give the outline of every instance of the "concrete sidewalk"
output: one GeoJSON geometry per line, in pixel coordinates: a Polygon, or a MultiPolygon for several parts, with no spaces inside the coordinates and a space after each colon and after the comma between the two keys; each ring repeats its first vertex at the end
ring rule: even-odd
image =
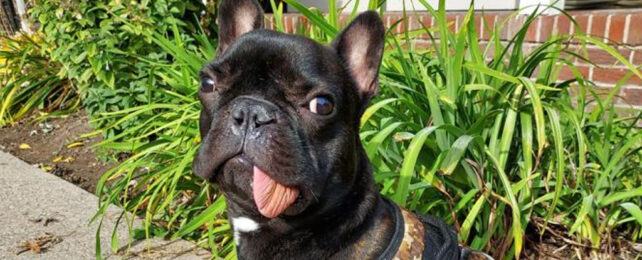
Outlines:
{"type": "MultiPolygon", "coordinates": [[[[87,224],[97,209],[97,197],[57,177],[42,171],[8,154],[0,152],[0,259],[95,259],[95,239],[98,223],[87,224]],[[18,246],[28,241],[33,241],[50,241],[40,254],[29,251],[18,254],[21,250],[18,246]]],[[[116,220],[122,211],[113,205],[107,211],[101,230],[101,237],[103,256],[109,259],[210,259],[210,253],[185,240],[167,241],[156,238],[148,242],[142,241],[134,242],[129,252],[111,253],[110,246],[111,236],[116,220]]],[[[122,224],[118,228],[118,237],[119,245],[124,252],[128,242],[128,233],[126,225],[122,224]]],[[[141,221],[135,221],[135,226],[140,226],[141,221]]]]}

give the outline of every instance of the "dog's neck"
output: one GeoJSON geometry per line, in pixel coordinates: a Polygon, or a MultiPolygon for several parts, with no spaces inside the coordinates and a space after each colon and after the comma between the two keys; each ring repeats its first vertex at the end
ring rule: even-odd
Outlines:
{"type": "Polygon", "coordinates": [[[373,259],[378,257],[386,248],[394,232],[393,212],[375,188],[371,168],[365,156],[361,156],[360,163],[354,184],[350,192],[340,200],[339,204],[319,215],[307,217],[302,220],[297,218],[296,223],[279,218],[273,219],[259,224],[251,217],[243,216],[239,213],[240,209],[233,204],[228,204],[228,211],[232,222],[239,259],[373,259]]]}

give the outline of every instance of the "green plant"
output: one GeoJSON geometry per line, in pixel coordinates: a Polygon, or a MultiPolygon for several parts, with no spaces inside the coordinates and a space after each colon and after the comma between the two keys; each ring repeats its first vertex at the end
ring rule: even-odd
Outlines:
{"type": "MultiPolygon", "coordinates": [[[[199,240],[203,223],[208,225],[206,245],[216,251],[217,256],[234,256],[229,225],[223,217],[225,206],[223,198],[201,180],[191,174],[191,162],[200,141],[198,130],[198,118],[200,111],[200,104],[196,98],[199,74],[202,65],[214,56],[215,46],[204,32],[194,36],[186,36],[180,32],[178,26],[173,26],[170,33],[160,33],[156,30],[149,30],[144,33],[153,43],[161,48],[170,58],[164,61],[143,60],[157,67],[152,80],[163,81],[168,88],[151,90],[155,98],[152,104],[101,114],[101,119],[114,122],[107,127],[116,126],[133,118],[138,118],[136,126],[129,128],[97,145],[113,150],[130,152],[134,154],[116,168],[107,172],[99,182],[96,192],[102,198],[96,218],[112,203],[121,205],[125,210],[141,214],[145,219],[145,228],[138,231],[141,237],[158,236],[184,236],[199,240]]],[[[111,245],[114,250],[118,247],[115,243],[111,245]]]]}
{"type": "MultiPolygon", "coordinates": [[[[567,57],[583,58],[583,53],[572,52],[565,44],[571,40],[600,46],[630,68],[630,76],[642,77],[639,70],[601,41],[579,34],[554,36],[535,50],[524,54],[522,46],[527,27],[538,17],[539,9],[526,19],[524,27],[506,43],[500,37],[505,22],[487,30],[492,35],[490,43],[482,47],[475,33],[475,13],[471,8],[457,33],[449,29],[441,0],[439,10],[433,10],[425,1],[421,1],[435,17],[436,27],[397,35],[388,32],[388,45],[381,72],[381,93],[363,115],[361,138],[375,169],[375,176],[381,192],[410,209],[439,216],[458,227],[461,242],[506,259],[521,255],[526,229],[534,229],[543,234],[551,224],[568,230],[566,236],[597,250],[603,237],[616,230],[632,240],[639,239],[642,217],[639,207],[642,198],[640,161],[641,133],[637,126],[642,116],[628,117],[619,116],[612,100],[621,83],[605,98],[593,92],[593,84],[582,77],[567,57]],[[427,51],[402,48],[420,31],[439,37],[427,51]],[[558,82],[558,75],[565,66],[577,76],[573,80],[558,82]],[[490,51],[495,54],[489,63],[485,58],[490,51]]],[[[195,95],[199,68],[213,56],[213,45],[203,33],[190,37],[179,37],[181,27],[173,26],[170,32],[151,30],[144,33],[171,58],[167,61],[146,61],[156,66],[155,77],[168,83],[169,89],[153,89],[154,103],[101,114],[115,127],[136,117],[139,123],[104,141],[101,145],[108,148],[132,152],[133,156],[104,175],[96,190],[102,200],[99,216],[107,205],[114,202],[129,211],[146,217],[144,234],[188,238],[210,248],[217,257],[234,258],[229,222],[225,219],[224,200],[213,187],[192,175],[190,165],[199,142],[197,123],[200,106],[195,95]]],[[[338,16],[312,11],[292,0],[284,0],[287,4],[298,9],[310,20],[310,27],[301,26],[297,32],[322,42],[329,42],[340,28],[338,16]]],[[[280,20],[281,9],[273,3],[276,21],[280,20]]],[[[379,7],[379,1],[370,1],[371,10],[379,7]]]]}
{"type": "Polygon", "coordinates": [[[74,111],[79,107],[80,100],[75,87],[72,81],[58,74],[61,68],[60,63],[49,60],[47,49],[43,47],[40,35],[19,34],[15,36],[0,36],[0,126],[14,123],[34,110],[42,111],[41,119],[44,116],[61,115],[74,111]]]}
{"type": "MultiPolygon", "coordinates": [[[[143,33],[151,26],[159,31],[170,31],[170,21],[180,18],[178,23],[184,31],[194,33],[200,12],[205,9],[201,1],[193,0],[189,1],[169,0],[150,1],[144,0],[109,0],[91,1],[69,0],[56,0],[54,1],[35,1],[30,12],[32,19],[41,23],[39,31],[45,36],[43,40],[51,48],[50,59],[63,65],[60,75],[74,80],[83,99],[83,105],[93,120],[95,127],[104,127],[113,122],[106,119],[96,119],[99,113],[118,111],[141,105],[148,104],[155,99],[153,89],[164,88],[163,82],[155,81],[153,76],[157,68],[154,63],[166,60],[166,54],[143,33]]],[[[109,128],[104,134],[109,137],[116,135],[126,128],[136,126],[138,118],[134,118],[115,127],[109,128]]]]}
{"type": "Polygon", "coordinates": [[[440,216],[454,223],[459,229],[461,241],[475,248],[493,252],[497,256],[507,259],[522,252],[526,228],[533,228],[543,234],[550,224],[562,225],[570,237],[582,243],[585,239],[589,241],[588,247],[597,250],[607,235],[616,228],[623,229],[633,239],[639,238],[642,216],[639,212],[640,190],[631,189],[639,186],[641,133],[637,127],[640,117],[619,117],[612,102],[613,93],[606,100],[592,92],[593,84],[583,78],[568,57],[584,58],[583,54],[571,52],[566,43],[572,40],[599,46],[611,54],[630,69],[629,76],[642,77],[638,69],[610,47],[595,39],[578,34],[554,36],[529,53],[523,53],[523,43],[528,28],[540,13],[539,9],[526,19],[523,27],[508,41],[502,43],[500,34],[505,22],[487,30],[492,35],[486,48],[479,45],[475,25],[475,14],[471,8],[458,32],[451,31],[446,19],[444,1],[440,1],[440,8],[436,11],[424,1],[420,1],[435,18],[435,30],[425,30],[430,35],[438,34],[441,41],[434,40],[429,52],[403,51],[400,40],[410,41],[409,32],[397,38],[391,36],[389,44],[393,49],[384,60],[382,71],[382,94],[362,117],[362,138],[368,154],[374,164],[383,193],[411,209],[440,216]],[[558,76],[562,68],[569,68],[577,76],[573,80],[558,82],[558,76]],[[587,112],[590,103],[587,97],[592,97],[599,105],[591,112],[587,112]],[[488,52],[495,54],[490,62],[485,61],[488,52]],[[620,134],[614,135],[611,129],[618,129],[620,134]],[[571,89],[577,89],[577,95],[571,95],[571,89]]]}

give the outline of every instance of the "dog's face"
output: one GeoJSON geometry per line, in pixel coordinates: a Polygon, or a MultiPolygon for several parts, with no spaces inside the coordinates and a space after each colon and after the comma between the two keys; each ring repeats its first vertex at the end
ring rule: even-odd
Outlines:
{"type": "Polygon", "coordinates": [[[359,159],[363,155],[358,137],[358,122],[364,108],[377,89],[377,75],[383,50],[384,27],[376,14],[366,13],[359,16],[341,33],[329,48],[308,39],[261,29],[263,22],[262,10],[254,0],[224,0],[220,6],[219,29],[219,46],[217,58],[202,69],[199,98],[203,106],[200,119],[201,147],[194,162],[195,174],[217,184],[226,195],[230,206],[241,214],[258,217],[291,219],[295,216],[317,214],[329,208],[349,192],[354,185],[359,159]]]}

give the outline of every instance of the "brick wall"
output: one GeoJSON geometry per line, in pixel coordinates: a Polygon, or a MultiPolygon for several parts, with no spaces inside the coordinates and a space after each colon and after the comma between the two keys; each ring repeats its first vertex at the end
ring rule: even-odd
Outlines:
{"type": "MultiPolygon", "coordinates": [[[[526,51],[536,47],[550,37],[553,33],[560,34],[577,33],[579,29],[584,33],[601,39],[613,47],[630,62],[642,70],[642,9],[621,9],[619,10],[575,11],[568,12],[578,23],[577,29],[565,15],[551,15],[538,17],[529,28],[526,38],[526,51]]],[[[596,66],[577,58],[573,58],[573,62],[577,65],[580,72],[588,79],[592,80],[599,86],[598,93],[608,93],[627,72],[626,67],[609,54],[596,46],[587,45],[588,60],[598,66],[596,66]]],[[[620,91],[618,97],[619,106],[629,108],[642,109],[642,80],[634,75],[626,82],[620,91]]],[[[497,23],[501,23],[509,16],[511,12],[484,12],[483,18],[481,12],[477,15],[476,25],[478,29],[487,26],[492,27],[497,23]]],[[[409,15],[408,25],[411,30],[425,27],[431,27],[434,23],[433,17],[426,13],[421,12],[409,15]]],[[[508,20],[501,36],[502,40],[510,39],[522,26],[526,19],[526,15],[519,15],[508,20]]],[[[308,23],[300,14],[286,14],[283,21],[286,31],[294,33],[300,25],[308,23]]],[[[447,15],[447,19],[452,22],[451,29],[458,29],[466,13],[460,12],[452,12],[447,15]]],[[[389,27],[403,17],[401,13],[389,12],[384,15],[383,19],[385,24],[389,27]]],[[[422,36],[415,41],[415,46],[421,48],[431,44],[427,36],[422,36]]],[[[482,43],[490,38],[489,32],[480,29],[478,33],[482,43]]],[[[569,69],[563,69],[561,73],[562,80],[573,77],[569,69]]],[[[393,31],[397,33],[402,33],[404,29],[400,22],[393,31]]],[[[571,43],[568,48],[579,50],[579,45],[571,43]]]]}

